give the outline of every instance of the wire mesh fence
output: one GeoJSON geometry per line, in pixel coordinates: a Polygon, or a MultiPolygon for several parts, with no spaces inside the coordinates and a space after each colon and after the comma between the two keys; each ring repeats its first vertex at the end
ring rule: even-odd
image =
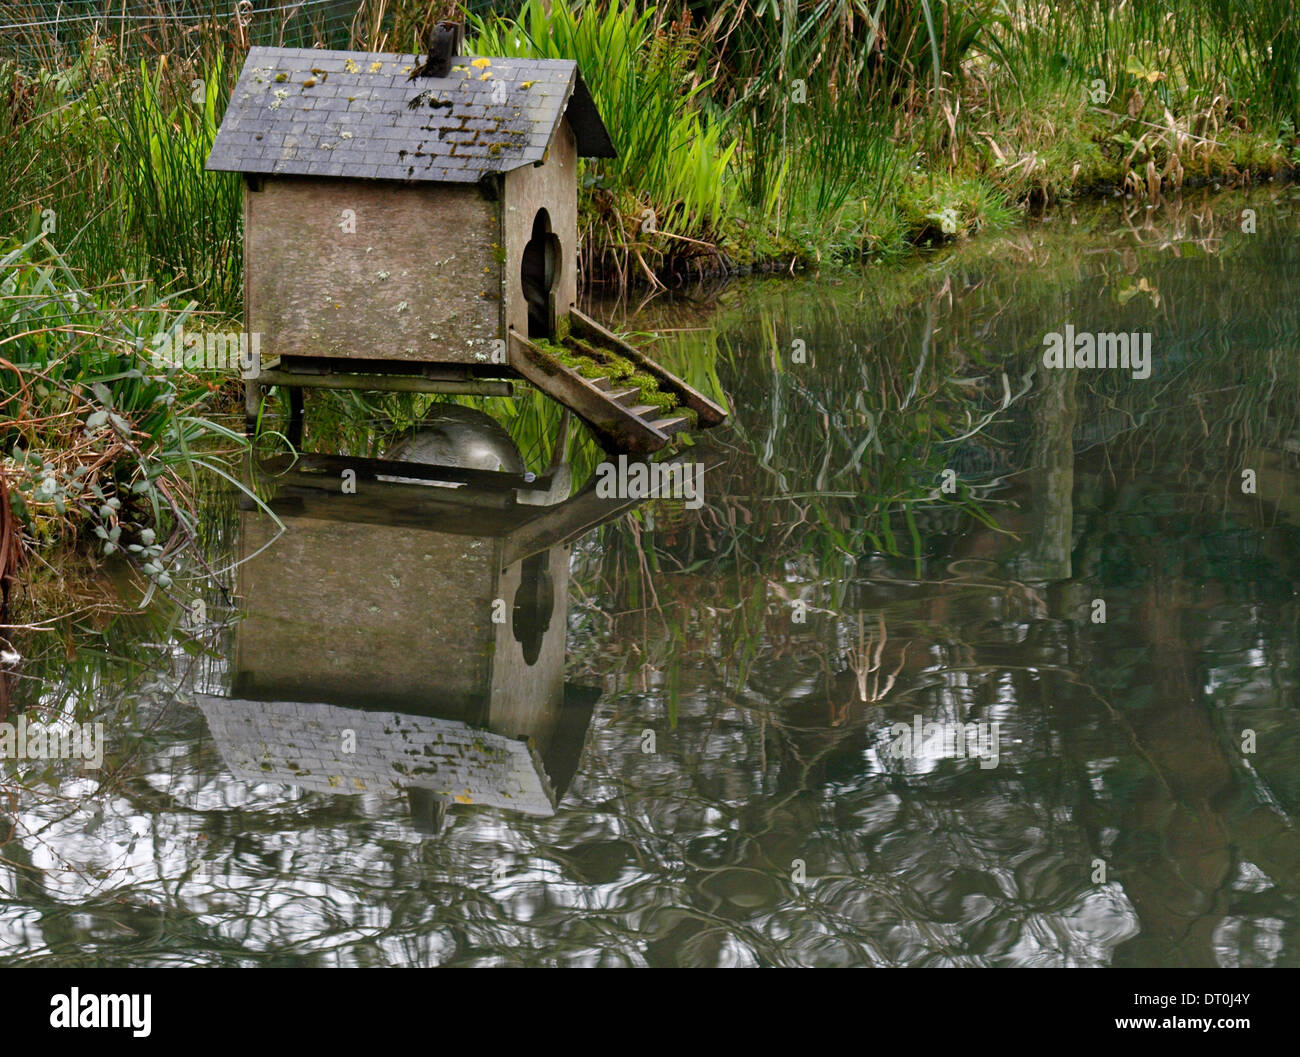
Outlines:
{"type": "Polygon", "coordinates": [[[362,47],[378,33],[391,28],[400,16],[409,24],[451,14],[455,8],[475,15],[518,6],[501,0],[471,0],[458,4],[437,0],[15,0],[4,5],[4,15],[0,19],[0,60],[9,59],[24,64],[45,64],[64,55],[77,53],[88,38],[112,39],[122,55],[195,51],[203,38],[221,34],[241,46],[321,47],[335,49],[362,47]]]}

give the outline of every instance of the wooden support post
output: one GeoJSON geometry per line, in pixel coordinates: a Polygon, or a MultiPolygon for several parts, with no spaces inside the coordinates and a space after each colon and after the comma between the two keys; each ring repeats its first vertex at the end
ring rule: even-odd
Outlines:
{"type": "Polygon", "coordinates": [[[304,424],[304,393],[301,387],[288,388],[289,412],[289,418],[287,436],[290,443],[295,450],[301,450],[303,442],[304,424]]]}
{"type": "Polygon", "coordinates": [[[246,434],[251,437],[256,433],[261,407],[263,392],[262,387],[256,379],[245,379],[244,383],[245,403],[245,422],[246,434]]]}

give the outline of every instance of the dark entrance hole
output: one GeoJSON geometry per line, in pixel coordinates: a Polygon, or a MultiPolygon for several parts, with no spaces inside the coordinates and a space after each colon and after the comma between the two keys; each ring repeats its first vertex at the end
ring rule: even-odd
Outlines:
{"type": "Polygon", "coordinates": [[[531,237],[523,252],[521,266],[521,287],[527,304],[528,320],[528,338],[533,339],[552,339],[555,329],[555,287],[560,271],[561,249],[558,237],[551,232],[549,215],[546,209],[540,209],[534,219],[531,237]]]}

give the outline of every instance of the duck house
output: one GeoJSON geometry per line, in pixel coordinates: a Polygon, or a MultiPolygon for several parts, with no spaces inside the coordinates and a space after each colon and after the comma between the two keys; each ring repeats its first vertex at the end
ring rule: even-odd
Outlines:
{"type": "Polygon", "coordinates": [[[242,173],[244,185],[245,330],[260,335],[262,373],[248,383],[248,418],[255,422],[266,389],[276,385],[290,392],[290,438],[301,444],[302,388],[311,386],[508,396],[512,379],[522,378],[575,412],[608,451],[652,453],[680,429],[722,422],[724,410],[576,309],[578,158],[614,156],[614,147],[575,62],[452,55],[442,63],[418,55],[256,47],[250,49],[208,159],[207,169],[242,173]]]}

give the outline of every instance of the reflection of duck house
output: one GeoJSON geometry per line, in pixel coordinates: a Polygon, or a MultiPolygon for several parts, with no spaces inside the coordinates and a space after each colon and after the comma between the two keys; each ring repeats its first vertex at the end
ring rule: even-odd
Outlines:
{"type": "Polygon", "coordinates": [[[343,496],[303,475],[286,475],[269,502],[288,530],[281,536],[270,518],[252,509],[241,513],[239,587],[245,616],[236,626],[231,698],[201,698],[210,729],[230,770],[252,781],[279,781],[322,792],[350,793],[403,790],[427,804],[480,803],[535,814],[551,814],[576,769],[598,693],[564,684],[569,541],[632,504],[596,499],[593,487],[556,506],[473,506],[446,489],[367,481],[359,496],[343,496]]]}
{"type": "Polygon", "coordinates": [[[509,394],[511,377],[522,377],[577,413],[609,450],[653,452],[695,417],[703,427],[722,421],[724,411],[577,310],[577,158],[614,156],[612,143],[574,61],[455,57],[448,77],[410,77],[419,56],[255,47],[250,50],[206,166],[244,174],[245,327],[260,336],[264,372],[248,386],[250,423],[257,417],[263,388],[277,384],[291,392],[291,439],[300,440],[302,387],[350,388],[490,395],[509,394]],[[621,355],[675,398],[675,413],[641,399],[643,391],[568,367],[536,341],[558,337],[584,341],[621,355]]]}

